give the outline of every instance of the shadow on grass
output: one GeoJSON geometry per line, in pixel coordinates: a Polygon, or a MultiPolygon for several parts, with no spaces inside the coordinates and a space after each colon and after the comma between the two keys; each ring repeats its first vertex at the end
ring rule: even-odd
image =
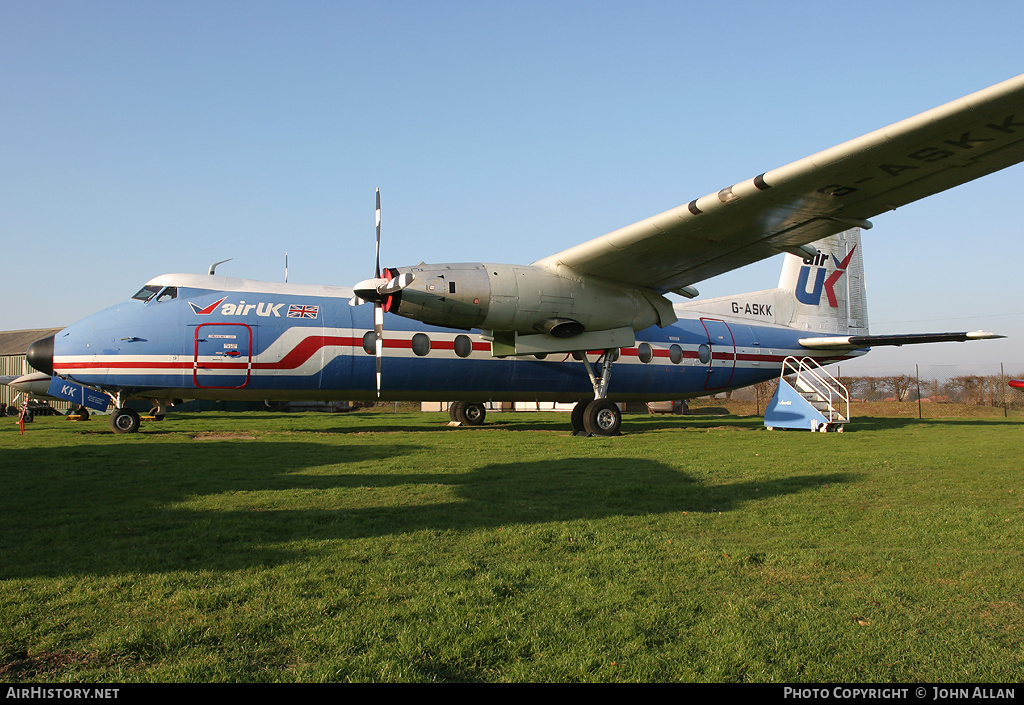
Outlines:
{"type": "MultiPolygon", "coordinates": [[[[345,419],[345,424],[334,427],[306,427],[290,429],[297,432],[312,432],[330,434],[373,433],[413,433],[447,431],[462,433],[489,430],[530,431],[549,431],[571,436],[571,422],[568,413],[539,412],[509,412],[489,413],[484,424],[480,426],[451,426],[446,415],[429,416],[422,420],[411,420],[400,416],[392,418],[390,414],[370,414],[363,412],[358,415],[351,415],[345,419]]],[[[759,417],[722,414],[698,415],[652,415],[641,413],[623,414],[621,433],[627,435],[662,429],[702,429],[725,426],[753,430],[763,429],[763,418],[759,417]]]]}
{"type": "Polygon", "coordinates": [[[996,424],[1008,423],[1013,424],[1021,424],[1018,420],[999,417],[956,417],[934,418],[898,417],[860,417],[854,416],[847,427],[847,432],[858,431],[894,430],[918,427],[954,427],[977,426],[992,427],[996,424]]]}
{"type": "Polygon", "coordinates": [[[0,578],[159,572],[182,570],[234,570],[299,561],[317,542],[382,537],[420,531],[463,531],[512,525],[679,512],[730,512],[747,503],[855,479],[848,473],[801,475],[782,479],[709,486],[659,461],[620,457],[491,463],[468,469],[447,467],[440,457],[437,472],[402,473],[402,456],[421,449],[401,444],[346,446],[305,442],[261,444],[256,458],[250,445],[223,441],[189,441],[146,448],[113,446],[76,448],[73,458],[66,449],[7,449],[0,477],[6,508],[0,520],[0,578]],[[382,467],[379,472],[346,473],[346,465],[369,460],[382,467]]]}

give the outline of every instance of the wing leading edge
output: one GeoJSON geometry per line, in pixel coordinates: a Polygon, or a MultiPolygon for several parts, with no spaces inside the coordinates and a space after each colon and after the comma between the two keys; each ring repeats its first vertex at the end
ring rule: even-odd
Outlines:
{"type": "Polygon", "coordinates": [[[661,293],[679,290],[694,283],[814,241],[856,225],[871,227],[868,218],[996,171],[1024,160],[1024,79],[1024,74],[708,195],[535,262],[536,266],[645,286],[661,293]]]}

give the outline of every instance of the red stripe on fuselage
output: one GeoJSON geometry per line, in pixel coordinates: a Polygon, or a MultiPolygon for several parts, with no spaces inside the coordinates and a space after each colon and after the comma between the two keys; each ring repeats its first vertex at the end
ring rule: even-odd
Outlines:
{"type": "MultiPolygon", "coordinates": [[[[291,370],[299,368],[322,349],[329,346],[362,349],[362,338],[345,336],[322,336],[312,335],[303,339],[282,358],[274,362],[251,362],[251,368],[258,370],[291,370]]],[[[146,362],[137,361],[55,362],[55,369],[62,371],[101,369],[148,369],[179,370],[192,369],[195,361],[191,358],[184,361],[146,362]]],[[[779,355],[721,352],[713,352],[713,360],[731,361],[781,363],[787,355],[779,355]]],[[[219,369],[246,369],[250,362],[217,362],[203,361],[204,366],[219,369]]],[[[386,349],[411,349],[412,343],[410,339],[386,338],[383,342],[386,349]]],[[[454,351],[454,340],[431,340],[431,350],[454,351]]],[[[472,342],[473,352],[483,352],[491,350],[488,342],[472,342]]],[[[663,348],[653,348],[653,356],[661,358],[670,358],[670,350],[663,348]]],[[[619,349],[622,356],[639,357],[638,347],[619,349]]],[[[828,358],[817,358],[819,363],[842,361],[853,357],[840,355],[828,358]]],[[[683,358],[698,359],[698,351],[683,349],[683,358]]],[[[600,355],[603,351],[589,351],[590,354],[600,355]]]]}

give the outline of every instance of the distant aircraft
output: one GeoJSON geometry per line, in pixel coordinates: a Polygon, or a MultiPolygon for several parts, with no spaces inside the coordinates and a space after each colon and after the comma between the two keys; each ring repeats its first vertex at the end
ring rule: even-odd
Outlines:
{"type": "Polygon", "coordinates": [[[0,404],[0,416],[19,416],[23,422],[32,422],[34,415],[34,409],[23,402],[41,399],[45,401],[56,397],[50,397],[47,392],[51,379],[51,375],[40,372],[35,372],[22,375],[6,375],[0,376],[0,384],[5,385],[17,390],[19,394],[15,396],[10,406],[4,407],[0,404]]]}
{"type": "Polygon", "coordinates": [[[1024,160],[1024,76],[1019,76],[914,117],[715,192],[528,265],[467,263],[380,268],[380,203],[377,199],[377,262],[374,277],[351,288],[269,283],[207,275],[169,274],[152,279],[130,300],[87,318],[31,346],[27,356],[32,367],[109,394],[116,407],[110,421],[115,432],[137,432],[140,418],[123,403],[132,396],[155,400],[162,408],[177,399],[357,400],[361,399],[462,400],[452,407],[453,418],[468,423],[482,422],[485,400],[574,401],[573,430],[599,436],[617,434],[622,419],[616,401],[649,401],[688,398],[748,385],[776,377],[786,356],[811,356],[824,363],[848,359],[876,346],[996,337],[986,332],[869,336],[859,230],[872,227],[869,218],[1024,160]],[[697,296],[696,282],[780,253],[788,253],[778,289],[674,304],[665,295],[697,296]]]}
{"type": "Polygon", "coordinates": [[[1008,383],[1010,387],[1019,388],[1024,388],[1024,380],[1011,379],[1008,383]]]}
{"type": "Polygon", "coordinates": [[[48,397],[48,389],[52,378],[50,374],[39,372],[35,372],[17,376],[0,376],[0,384],[6,385],[18,390],[20,392],[28,394],[33,397],[48,397]]]}

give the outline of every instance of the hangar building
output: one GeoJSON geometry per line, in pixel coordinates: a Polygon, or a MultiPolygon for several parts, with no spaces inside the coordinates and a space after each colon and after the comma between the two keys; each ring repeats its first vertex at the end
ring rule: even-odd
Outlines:
{"type": "MultiPolygon", "coordinates": [[[[36,371],[26,362],[26,351],[33,342],[59,332],[63,328],[47,328],[9,331],[0,331],[0,376],[19,376],[36,371]]],[[[18,391],[5,385],[0,385],[0,397],[4,408],[11,404],[18,391]]],[[[70,408],[70,402],[58,401],[51,400],[50,404],[53,408],[64,411],[70,408]]]]}

